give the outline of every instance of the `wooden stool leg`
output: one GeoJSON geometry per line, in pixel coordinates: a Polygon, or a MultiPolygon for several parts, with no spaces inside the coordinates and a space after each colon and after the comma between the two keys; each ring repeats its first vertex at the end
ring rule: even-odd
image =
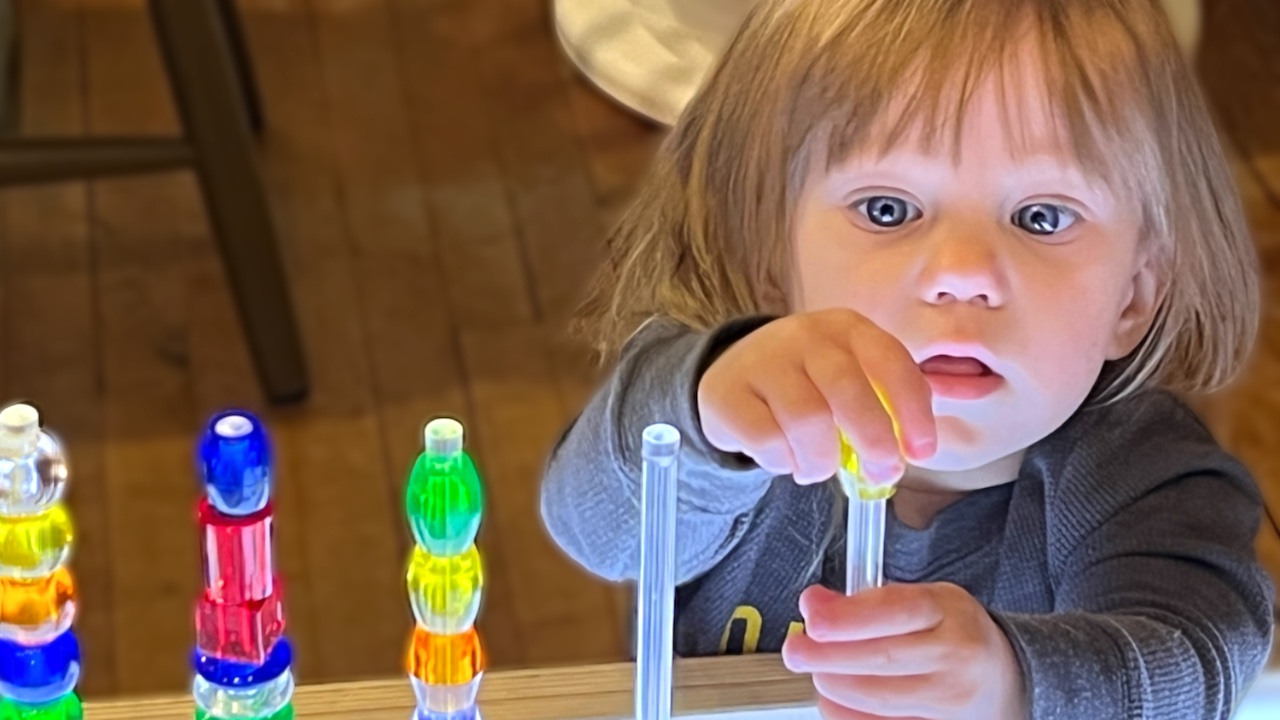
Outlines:
{"type": "Polygon", "coordinates": [[[217,0],[219,15],[231,52],[237,78],[245,105],[250,126],[259,135],[265,127],[264,115],[251,57],[235,0],[217,0]]]}
{"type": "Polygon", "coordinates": [[[255,151],[229,45],[222,29],[215,0],[150,0],[158,39],[186,135],[194,148],[194,160],[208,213],[251,350],[268,399],[273,402],[291,402],[305,397],[308,385],[305,362],[263,183],[256,164],[255,151]]]}

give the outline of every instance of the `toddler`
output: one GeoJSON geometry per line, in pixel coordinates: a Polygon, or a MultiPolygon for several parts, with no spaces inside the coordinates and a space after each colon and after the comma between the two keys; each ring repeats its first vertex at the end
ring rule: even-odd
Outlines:
{"type": "Polygon", "coordinates": [[[789,668],[812,676],[825,718],[1185,720],[1227,717],[1263,667],[1273,631],[1274,588],[1253,554],[1263,506],[1251,477],[1173,393],[1212,390],[1232,378],[1250,351],[1259,314],[1255,257],[1235,189],[1198,88],[1156,0],[765,0],[759,3],[661,148],[633,207],[610,238],[610,256],[582,310],[580,327],[615,364],[611,375],[553,449],[542,489],[542,514],[551,535],[568,555],[597,576],[620,582],[638,575],[640,432],[651,422],[670,422],[684,433],[679,494],[676,642],[680,656],[780,651],[789,668]],[[885,587],[844,597],[843,499],[834,484],[841,430],[853,442],[868,480],[899,483],[886,522],[885,587]]]}

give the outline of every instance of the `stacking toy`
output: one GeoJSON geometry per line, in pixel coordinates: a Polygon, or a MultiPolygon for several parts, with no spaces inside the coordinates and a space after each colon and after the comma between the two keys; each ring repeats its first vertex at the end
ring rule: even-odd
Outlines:
{"type": "Polygon", "coordinates": [[[476,699],[486,661],[474,623],[479,612],[483,581],[481,557],[475,543],[481,521],[483,501],[481,482],[471,457],[463,448],[463,426],[455,420],[442,418],[430,421],[424,429],[425,448],[410,471],[406,496],[406,512],[415,543],[408,565],[407,582],[409,601],[416,622],[407,658],[407,669],[418,704],[410,720],[480,720],[476,699]]]}
{"type": "Polygon", "coordinates": [[[204,588],[195,610],[196,646],[193,654],[195,715],[197,720],[293,720],[292,648],[285,635],[284,590],[274,567],[271,448],[265,429],[257,418],[244,411],[225,411],[210,419],[199,447],[199,465],[204,491],[196,512],[201,544],[204,588]]]}

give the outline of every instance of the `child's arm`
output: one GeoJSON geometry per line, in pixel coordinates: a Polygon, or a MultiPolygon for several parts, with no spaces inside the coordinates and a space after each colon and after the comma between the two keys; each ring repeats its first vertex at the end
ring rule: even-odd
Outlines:
{"type": "Polygon", "coordinates": [[[711,568],[733,547],[748,527],[748,517],[769,486],[771,476],[749,460],[718,451],[704,438],[697,415],[696,390],[702,372],[724,348],[767,321],[762,318],[735,322],[708,333],[696,333],[663,318],[650,321],[627,343],[617,367],[561,438],[548,463],[542,487],[542,517],[551,536],[570,557],[596,575],[615,581],[637,578],[639,567],[640,527],[641,433],[648,424],[663,422],[677,427],[683,435],[679,471],[677,535],[677,583],[685,583],[711,568]]]}
{"type": "Polygon", "coordinates": [[[1147,401],[1128,403],[1122,415],[1112,411],[1114,427],[1102,447],[1089,440],[1054,474],[1062,483],[1047,489],[1049,558],[1055,581],[1055,614],[1034,616],[992,613],[1011,641],[1023,667],[1032,718],[1060,717],[1179,720],[1226,719],[1261,670],[1270,649],[1275,591],[1254,555],[1254,543],[1260,524],[1261,496],[1246,470],[1219,447],[1185,407],[1161,393],[1147,401]]]}

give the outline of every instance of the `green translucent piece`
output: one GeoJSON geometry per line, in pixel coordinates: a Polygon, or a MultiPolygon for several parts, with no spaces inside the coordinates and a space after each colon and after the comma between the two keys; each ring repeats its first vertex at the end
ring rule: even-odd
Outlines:
{"type": "MultiPolygon", "coordinates": [[[[295,716],[293,707],[291,702],[268,716],[261,716],[251,720],[294,720],[295,716]]],[[[202,709],[197,706],[195,713],[195,720],[231,720],[208,712],[202,709]]]]}
{"type": "Polygon", "coordinates": [[[407,515],[416,543],[433,555],[444,557],[461,554],[473,543],[478,533],[482,513],[483,497],[480,479],[471,457],[463,450],[448,456],[442,456],[424,452],[418,458],[410,474],[406,496],[407,515]]]}
{"type": "Polygon", "coordinates": [[[30,704],[21,703],[10,698],[0,699],[0,720],[83,720],[83,712],[80,699],[73,693],[69,693],[48,703],[30,704]]]}

